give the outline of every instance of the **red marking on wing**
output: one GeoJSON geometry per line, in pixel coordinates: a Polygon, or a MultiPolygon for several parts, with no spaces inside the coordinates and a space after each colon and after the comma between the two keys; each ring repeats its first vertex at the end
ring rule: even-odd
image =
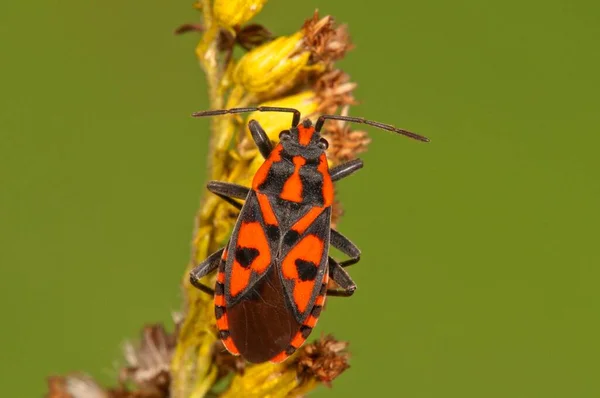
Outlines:
{"type": "Polygon", "coordinates": [[[300,178],[299,171],[302,166],[306,163],[306,159],[300,156],[294,156],[293,161],[295,169],[292,175],[288,178],[283,187],[280,197],[282,199],[291,201],[296,202],[302,202],[303,185],[300,178]]]}
{"type": "Polygon", "coordinates": [[[244,290],[248,285],[252,271],[260,274],[264,272],[268,267],[271,261],[271,256],[268,242],[264,232],[259,222],[242,222],[238,230],[237,248],[252,248],[258,250],[258,256],[252,262],[249,267],[245,268],[234,258],[233,266],[231,271],[230,290],[231,295],[235,296],[244,290]]]}
{"type": "Polygon", "coordinates": [[[261,210],[264,220],[267,225],[273,225],[278,226],[278,221],[267,196],[264,194],[258,192],[256,193],[261,210]]]}
{"type": "Polygon", "coordinates": [[[294,301],[298,308],[299,312],[304,312],[311,297],[312,293],[314,289],[314,281],[297,281],[294,287],[294,301]]]}
{"type": "Polygon", "coordinates": [[[282,362],[290,356],[284,351],[281,352],[270,360],[270,362],[274,363],[278,363],[282,362]]]}
{"type": "Polygon", "coordinates": [[[307,326],[314,328],[319,318],[312,315],[310,315],[307,319],[304,324],[307,326]]]}
{"type": "Polygon", "coordinates": [[[315,302],[315,305],[318,305],[323,306],[325,301],[325,296],[323,295],[319,296],[318,296],[315,302]]]}
{"type": "Polygon", "coordinates": [[[281,161],[281,152],[283,148],[281,144],[278,144],[273,150],[269,156],[257,171],[253,179],[252,188],[256,191],[258,191],[258,187],[264,182],[273,163],[281,161]]]}
{"type": "Polygon", "coordinates": [[[304,146],[307,146],[310,142],[314,132],[315,131],[314,126],[311,126],[307,128],[301,124],[297,126],[298,130],[298,135],[299,143],[304,146]]]}
{"type": "Polygon", "coordinates": [[[224,339],[221,340],[223,343],[226,349],[233,355],[239,355],[239,351],[235,345],[231,337],[224,339]]]}
{"type": "Polygon", "coordinates": [[[302,336],[301,332],[297,332],[290,344],[296,348],[298,348],[303,344],[306,339],[302,336]]]}
{"type": "Polygon", "coordinates": [[[296,230],[299,234],[303,234],[306,230],[322,212],[325,209],[322,207],[318,207],[314,206],[305,215],[292,226],[292,229],[296,230]]]}
{"type": "Polygon", "coordinates": [[[230,288],[232,296],[236,296],[245,289],[248,285],[250,279],[251,271],[250,269],[246,269],[242,267],[235,261],[232,269],[231,282],[230,288]]]}
{"type": "Polygon", "coordinates": [[[300,279],[296,265],[296,260],[302,260],[313,263],[320,267],[324,246],[324,241],[315,235],[306,235],[297,245],[293,247],[284,259],[282,263],[282,270],[283,276],[287,279],[294,280],[293,297],[294,302],[300,313],[304,313],[306,310],[314,289],[315,280],[308,280],[304,281],[300,279]]]}
{"type": "Polygon", "coordinates": [[[318,172],[322,173],[323,180],[323,184],[322,189],[323,193],[324,205],[326,207],[332,205],[334,197],[334,190],[332,181],[330,175],[326,155],[322,154],[319,159],[319,164],[317,168],[318,172]]]}
{"type": "Polygon", "coordinates": [[[224,313],[221,317],[216,320],[216,325],[218,330],[229,330],[229,325],[228,318],[226,313],[224,313]]]}
{"type": "MultiPolygon", "coordinates": [[[[216,325],[219,332],[229,332],[229,320],[225,304],[224,294],[220,293],[215,293],[215,311],[216,325]]],[[[217,284],[221,285],[221,289],[216,291],[222,291],[222,286],[225,280],[224,266],[227,255],[227,251],[225,249],[224,252],[217,276],[217,284]]],[[[225,339],[221,339],[226,349],[233,355],[239,355],[239,351],[230,336],[225,339]]]]}

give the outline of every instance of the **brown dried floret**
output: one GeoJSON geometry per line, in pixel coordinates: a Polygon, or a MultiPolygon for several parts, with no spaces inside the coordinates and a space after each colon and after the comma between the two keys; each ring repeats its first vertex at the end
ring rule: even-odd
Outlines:
{"type": "Polygon", "coordinates": [[[346,350],[348,346],[348,342],[338,341],[333,336],[328,335],[310,344],[304,346],[294,361],[297,369],[298,376],[303,379],[307,379],[314,378],[328,386],[337,377],[343,372],[351,366],[348,364],[349,354],[346,350]]]}
{"type": "Polygon", "coordinates": [[[218,373],[217,379],[218,379],[232,372],[234,373],[243,374],[246,366],[246,362],[242,357],[238,356],[231,355],[226,349],[224,345],[221,340],[215,342],[213,349],[213,355],[214,361],[217,365],[219,374],[218,373]]]}
{"type": "Polygon", "coordinates": [[[116,397],[110,395],[106,392],[90,377],[83,374],[75,373],[67,376],[54,376],[48,378],[48,392],[45,398],[109,398],[116,397]]]}
{"type": "Polygon", "coordinates": [[[144,327],[141,340],[138,347],[129,342],[124,346],[124,355],[128,366],[122,370],[121,377],[121,381],[131,380],[138,386],[152,390],[168,392],[170,381],[169,370],[171,358],[176,345],[176,336],[167,332],[161,324],[155,324],[144,327]]]}
{"type": "Polygon", "coordinates": [[[329,16],[319,18],[318,10],[315,11],[312,18],[307,20],[303,25],[304,41],[304,46],[312,52],[311,59],[314,63],[318,62],[322,62],[329,64],[344,57],[345,53],[352,48],[346,25],[336,26],[333,17],[329,16]]]}
{"type": "MultiPolygon", "coordinates": [[[[329,141],[329,146],[327,154],[330,159],[335,159],[336,163],[341,163],[356,158],[358,154],[366,151],[368,145],[371,141],[366,131],[358,130],[351,130],[349,122],[330,120],[324,125],[323,136],[329,141]]],[[[340,115],[347,116],[349,108],[345,106],[340,115]]]]}
{"type": "Polygon", "coordinates": [[[325,114],[332,114],[336,112],[339,106],[354,105],[357,103],[352,93],[358,84],[350,81],[349,75],[338,69],[327,72],[320,76],[315,83],[314,87],[319,103],[318,112],[325,114]]]}

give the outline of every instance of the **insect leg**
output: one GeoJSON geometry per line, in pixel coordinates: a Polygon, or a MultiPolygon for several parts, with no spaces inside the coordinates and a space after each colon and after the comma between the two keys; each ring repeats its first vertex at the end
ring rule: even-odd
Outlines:
{"type": "Polygon", "coordinates": [[[358,263],[360,260],[360,256],[361,252],[359,248],[347,238],[336,230],[331,229],[330,238],[330,245],[339,250],[350,257],[350,259],[341,262],[338,264],[342,267],[346,267],[358,263]]]}
{"type": "Polygon", "coordinates": [[[233,199],[233,198],[244,199],[246,198],[250,190],[249,188],[236,184],[224,182],[216,181],[210,181],[207,185],[208,190],[220,197],[224,200],[231,204],[239,210],[243,205],[233,199]]]}
{"type": "Polygon", "coordinates": [[[363,163],[361,159],[354,159],[352,160],[334,167],[330,171],[330,175],[333,182],[337,181],[348,176],[352,174],[358,170],[363,167],[363,163]]]}
{"type": "Polygon", "coordinates": [[[204,292],[209,294],[214,295],[214,290],[205,285],[200,282],[201,278],[202,278],[218,268],[224,248],[222,248],[212,254],[202,262],[194,268],[192,270],[190,273],[190,283],[197,288],[204,292]]]}
{"type": "Polygon", "coordinates": [[[336,283],[341,289],[331,289],[327,291],[328,296],[348,297],[352,295],[356,289],[356,285],[347,272],[343,269],[341,264],[334,259],[329,256],[329,275],[336,283]]]}
{"type": "Polygon", "coordinates": [[[249,129],[256,144],[263,158],[267,159],[269,156],[273,148],[273,146],[265,131],[256,120],[251,120],[248,125],[249,129]]]}

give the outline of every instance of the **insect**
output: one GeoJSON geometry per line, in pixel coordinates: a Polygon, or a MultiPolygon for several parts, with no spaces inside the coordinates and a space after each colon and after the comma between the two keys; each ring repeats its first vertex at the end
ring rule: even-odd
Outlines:
{"type": "Polygon", "coordinates": [[[239,215],[228,244],[208,257],[190,272],[190,282],[203,291],[214,295],[216,320],[219,336],[229,352],[254,363],[283,361],[302,345],[316,324],[327,296],[350,296],[355,292],[356,285],[344,268],[358,262],[361,253],[357,246],[335,229],[330,228],[331,208],[334,198],[333,183],[352,174],[363,167],[363,161],[356,159],[329,169],[326,154],[328,143],[320,134],[325,121],[332,119],[366,124],[428,142],[427,138],[389,125],[354,117],[322,114],[314,125],[307,119],[300,123],[300,112],[292,108],[266,107],[248,107],[206,111],[194,113],[195,117],[224,115],[255,111],[268,112],[288,112],[292,114],[292,127],[279,133],[280,142],[274,146],[258,122],[252,119],[248,126],[261,155],[266,159],[255,175],[250,188],[227,182],[211,181],[207,186],[209,190],[240,210],[239,215]],[[201,278],[218,269],[215,290],[201,283],[201,278]],[[330,244],[350,258],[339,262],[328,255],[330,244]],[[327,290],[329,278],[336,282],[338,289],[327,290]],[[234,199],[245,199],[243,206],[234,199]]]}

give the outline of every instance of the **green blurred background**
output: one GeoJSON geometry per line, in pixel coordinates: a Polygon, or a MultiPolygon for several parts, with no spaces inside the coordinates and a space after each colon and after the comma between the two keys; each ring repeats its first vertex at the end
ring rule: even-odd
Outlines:
{"type": "MultiPolygon", "coordinates": [[[[421,1],[271,1],[257,19],[278,34],[292,34],[316,8],[349,25],[356,47],[341,65],[360,84],[355,96],[363,102],[351,114],[396,124],[431,137],[427,145],[375,130],[363,171],[338,185],[346,214],[339,228],[363,249],[363,261],[350,271],[360,288],[351,300],[331,299],[315,335],[326,331],[351,342],[352,368],[335,382],[332,391],[321,387],[314,396],[476,397],[600,397],[600,316],[598,228],[600,195],[598,149],[600,134],[598,115],[600,6],[593,1],[421,1]]],[[[86,2],[67,0],[60,2],[1,2],[0,186],[2,397],[41,397],[47,375],[84,369],[105,383],[115,383],[122,341],[137,337],[144,323],[169,320],[171,311],[180,308],[179,282],[188,257],[194,215],[205,183],[208,120],[192,120],[190,112],[207,108],[205,81],[193,54],[198,35],[172,36],[175,26],[199,19],[190,1],[86,2]]]]}

